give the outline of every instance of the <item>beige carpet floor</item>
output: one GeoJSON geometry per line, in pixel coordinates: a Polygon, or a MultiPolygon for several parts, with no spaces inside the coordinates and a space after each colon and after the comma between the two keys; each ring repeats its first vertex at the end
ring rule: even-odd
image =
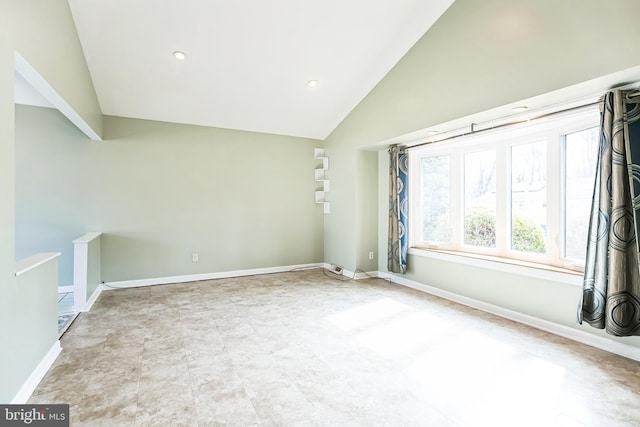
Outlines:
{"type": "Polygon", "coordinates": [[[320,270],[305,271],[102,292],[91,312],[81,314],[62,337],[63,351],[32,397],[29,403],[70,403],[71,426],[222,426],[547,426],[640,426],[640,363],[377,279],[343,282],[328,277],[320,270]]]}

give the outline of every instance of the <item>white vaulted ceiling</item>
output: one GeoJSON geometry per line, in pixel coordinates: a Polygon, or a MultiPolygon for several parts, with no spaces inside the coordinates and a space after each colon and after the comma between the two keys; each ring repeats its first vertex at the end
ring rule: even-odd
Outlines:
{"type": "Polygon", "coordinates": [[[326,138],[442,14],[454,0],[173,0],[68,0],[103,114],[322,139],[326,138]],[[184,61],[177,61],[172,54],[177,49],[187,54],[184,61]],[[313,89],[308,86],[309,79],[319,82],[313,89]]]}

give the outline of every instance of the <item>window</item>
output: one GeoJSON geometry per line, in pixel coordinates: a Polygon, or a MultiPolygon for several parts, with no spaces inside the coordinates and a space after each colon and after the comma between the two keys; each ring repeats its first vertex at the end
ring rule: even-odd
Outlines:
{"type": "Polygon", "coordinates": [[[511,146],[511,189],[510,193],[511,201],[511,235],[510,244],[511,250],[532,253],[546,253],[547,205],[547,164],[546,141],[541,140],[535,142],[511,146]]]}
{"type": "Polygon", "coordinates": [[[482,254],[527,261],[581,271],[584,262],[597,156],[599,115],[596,106],[577,113],[557,115],[527,123],[414,148],[410,150],[410,245],[414,247],[482,254]]]}
{"type": "Polygon", "coordinates": [[[421,240],[439,243],[449,243],[451,238],[450,233],[450,195],[451,191],[450,180],[450,175],[449,156],[422,157],[420,165],[422,201],[421,210],[422,223],[420,228],[422,235],[421,240]]]}
{"type": "Polygon", "coordinates": [[[595,127],[565,135],[563,151],[564,169],[564,209],[562,217],[564,233],[564,252],[567,259],[584,260],[586,256],[587,233],[590,217],[591,204],[595,180],[597,161],[599,129],[595,127]]]}
{"type": "Polygon", "coordinates": [[[496,190],[495,186],[496,180],[495,176],[496,160],[495,150],[464,154],[464,244],[484,248],[496,248],[496,240],[495,220],[496,216],[496,190]]]}

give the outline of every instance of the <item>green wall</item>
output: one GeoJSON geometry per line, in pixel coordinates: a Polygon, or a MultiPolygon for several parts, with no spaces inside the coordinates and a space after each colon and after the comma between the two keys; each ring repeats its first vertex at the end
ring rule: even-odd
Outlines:
{"type": "Polygon", "coordinates": [[[87,260],[87,281],[86,298],[89,299],[93,296],[94,292],[98,289],[102,281],[101,264],[101,236],[89,241],[87,251],[88,251],[87,260]]]}
{"type": "Polygon", "coordinates": [[[326,174],[331,183],[331,190],[328,195],[328,200],[330,201],[331,211],[324,219],[324,259],[326,263],[339,265],[353,271],[357,270],[354,258],[356,253],[357,243],[356,222],[356,184],[358,177],[358,152],[349,147],[338,144],[334,144],[326,153],[330,161],[330,167],[326,174]]]}
{"type": "MultiPolygon", "coordinates": [[[[29,230],[38,230],[39,235],[31,235],[30,246],[40,245],[57,240],[70,241],[89,231],[102,231],[102,281],[130,280],[323,262],[322,207],[314,203],[313,148],[323,143],[315,140],[105,116],[103,141],[92,143],[56,110],[34,107],[16,106],[17,194],[18,239],[29,230]],[[199,262],[192,263],[191,253],[199,253],[199,262]]],[[[61,267],[72,273],[71,258],[61,261],[61,267]]]]}
{"type": "Polygon", "coordinates": [[[360,150],[357,154],[357,172],[355,200],[356,210],[356,235],[355,240],[357,244],[356,253],[356,264],[360,270],[366,272],[373,271],[377,271],[378,259],[381,253],[383,258],[386,258],[386,252],[380,253],[377,248],[377,233],[371,233],[370,230],[376,230],[378,221],[378,216],[377,212],[378,206],[377,182],[378,168],[378,156],[376,151],[370,151],[360,150]],[[370,260],[368,256],[369,252],[374,252],[374,259],[370,260]]]}
{"type": "Polygon", "coordinates": [[[101,133],[102,119],[89,74],[66,0],[2,0],[0,4],[0,195],[2,199],[0,206],[0,239],[2,246],[0,253],[0,362],[0,402],[9,402],[16,394],[35,366],[44,356],[43,349],[49,350],[56,340],[47,331],[47,326],[31,328],[29,311],[25,309],[14,275],[15,265],[14,249],[15,245],[14,132],[14,52],[20,53],[91,127],[97,134],[101,133]],[[30,347],[19,344],[27,336],[39,345],[30,347]]]}
{"type": "Polygon", "coordinates": [[[6,40],[0,37],[0,195],[2,199],[0,206],[0,284],[0,341],[2,345],[0,349],[0,402],[8,403],[16,394],[26,377],[18,381],[11,377],[14,370],[19,369],[22,365],[16,366],[10,363],[13,359],[13,354],[8,350],[13,348],[19,337],[24,331],[20,327],[14,328],[16,318],[19,314],[16,304],[18,299],[15,276],[14,241],[14,124],[13,85],[13,50],[7,45],[6,40]]]}
{"type": "MultiPolygon", "coordinates": [[[[522,100],[542,95],[605,76],[640,66],[640,28],[635,17],[640,11],[640,3],[634,0],[621,0],[610,4],[595,0],[542,0],[538,1],[518,0],[507,2],[500,0],[457,0],[331,134],[324,143],[333,164],[329,174],[332,184],[331,195],[332,213],[325,221],[325,259],[329,262],[342,265],[351,270],[360,268],[362,243],[356,241],[357,236],[370,236],[376,230],[362,228],[358,221],[358,210],[355,200],[358,188],[364,186],[355,178],[363,176],[354,150],[383,148],[387,140],[522,100]]],[[[577,89],[572,96],[581,95],[577,89]]]]}
{"type": "MultiPolygon", "coordinates": [[[[593,81],[623,83],[627,80],[613,81],[610,75],[624,75],[640,81],[640,28],[635,17],[640,16],[640,1],[626,0],[613,2],[566,0],[515,1],[489,0],[456,0],[435,24],[346,118],[325,142],[326,151],[331,160],[331,214],[325,218],[325,260],[351,270],[363,269],[366,248],[372,235],[377,239],[378,269],[386,272],[386,242],[388,214],[387,141],[417,131],[530,98],[570,88],[573,96],[587,95],[580,92],[594,89],[593,81]],[[363,213],[369,210],[370,191],[377,191],[377,224],[362,221],[363,213]],[[377,167],[360,160],[365,150],[380,150],[377,167]],[[371,173],[377,173],[374,190],[369,181],[371,173]]],[[[574,320],[578,294],[575,286],[456,263],[410,256],[409,279],[578,329],[574,320]]],[[[623,341],[639,347],[640,341],[634,338],[623,341]]],[[[582,327],[597,335],[601,331],[582,327]]]]}
{"type": "MultiPolygon", "coordinates": [[[[3,0],[0,4],[0,196],[0,241],[4,242],[0,258],[0,402],[10,401],[26,378],[8,372],[30,372],[41,351],[17,346],[27,329],[14,275],[14,239],[16,222],[19,235],[31,226],[51,232],[43,246],[80,236],[85,231],[102,231],[102,277],[108,281],[209,272],[323,261],[354,270],[386,269],[386,170],[384,141],[407,133],[640,66],[639,1],[633,0],[606,2],[599,0],[513,0],[458,0],[328,138],[324,145],[330,158],[331,214],[323,216],[321,207],[313,203],[313,147],[321,144],[317,141],[108,117],[103,120],[66,0],[3,0]],[[14,203],[14,115],[13,96],[14,50],[20,53],[105,142],[92,143],[54,110],[18,107],[18,201],[14,203]],[[376,243],[378,247],[374,263],[366,257],[376,243]],[[31,182],[41,182],[50,193],[45,194],[31,182]],[[191,263],[192,252],[200,253],[200,263],[191,263]]],[[[558,283],[410,256],[410,279],[572,326],[575,289],[558,283]],[[545,308],[548,298],[561,295],[545,308]]],[[[47,348],[50,337],[44,335],[31,337],[47,348]]],[[[68,259],[62,260],[61,271],[69,271],[68,259]]]]}
{"type": "Polygon", "coordinates": [[[462,117],[566,87],[640,65],[640,26],[637,22],[640,4],[637,0],[618,0],[614,2],[595,0],[482,0],[456,0],[432,27],[347,117],[327,140],[329,146],[347,145],[353,148],[370,147],[381,141],[462,117]]]}
{"type": "Polygon", "coordinates": [[[19,312],[11,325],[22,333],[14,335],[11,346],[5,347],[12,350],[7,354],[7,366],[11,368],[3,373],[3,382],[21,385],[51,348],[58,338],[57,320],[58,314],[56,278],[57,274],[57,259],[54,258],[35,268],[25,272],[16,278],[16,298],[13,303],[19,312]],[[20,324],[15,323],[19,319],[20,324]]]}
{"type": "Polygon", "coordinates": [[[93,85],[68,4],[66,0],[1,0],[0,5],[0,35],[11,41],[12,47],[26,60],[93,130],[98,135],[102,135],[102,116],[93,85]]]}
{"type": "Polygon", "coordinates": [[[64,153],[53,150],[43,149],[30,142],[34,133],[50,133],[69,132],[81,144],[89,144],[89,140],[55,109],[45,109],[59,120],[52,122],[35,117],[29,121],[25,112],[36,108],[16,105],[15,136],[15,186],[16,190],[15,209],[15,259],[19,260],[40,252],[60,252],[58,286],[73,286],[73,240],[83,235],[86,231],[81,224],[75,222],[74,208],[63,198],[57,198],[57,190],[68,186],[66,182],[78,179],[76,167],[63,167],[64,153]],[[43,205],[58,203],[62,206],[56,211],[42,210],[43,205]],[[44,170],[33,163],[39,159],[45,164],[44,170]]]}

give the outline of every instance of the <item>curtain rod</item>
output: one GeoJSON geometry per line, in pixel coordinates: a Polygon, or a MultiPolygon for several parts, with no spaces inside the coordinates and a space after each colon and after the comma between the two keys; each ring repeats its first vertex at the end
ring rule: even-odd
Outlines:
{"type": "MultiPolygon", "coordinates": [[[[546,113],[540,114],[534,117],[527,119],[517,120],[496,125],[482,129],[474,129],[479,124],[475,123],[471,123],[470,127],[470,131],[436,140],[420,143],[408,146],[403,144],[402,148],[406,150],[449,140],[493,130],[505,127],[519,124],[538,119],[549,117],[555,115],[593,106],[600,104],[604,98],[604,94],[598,98],[598,101],[546,113]]],[[[634,98],[640,95],[640,82],[636,82],[630,83],[624,83],[613,87],[609,89],[610,91],[617,90],[629,90],[634,91],[629,94],[630,98],[634,98]]],[[[466,128],[460,128],[449,131],[451,132],[464,129],[466,128]]]]}
{"type": "MultiPolygon", "coordinates": [[[[489,131],[532,121],[548,117],[555,115],[582,109],[600,104],[601,100],[589,103],[564,109],[542,114],[526,119],[524,119],[507,122],[481,129],[474,129],[479,124],[475,123],[470,123],[470,131],[436,140],[416,144],[414,145],[406,146],[402,147],[407,150],[423,146],[441,142],[489,131]]],[[[464,129],[463,127],[458,129],[464,129]]]]}

